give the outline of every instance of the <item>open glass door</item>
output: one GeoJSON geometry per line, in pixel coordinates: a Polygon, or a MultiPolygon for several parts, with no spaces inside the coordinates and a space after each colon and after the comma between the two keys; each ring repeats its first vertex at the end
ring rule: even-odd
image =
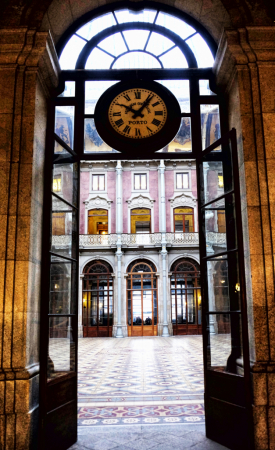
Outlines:
{"type": "Polygon", "coordinates": [[[203,311],[203,329],[204,351],[206,436],[232,449],[253,449],[253,444],[248,339],[243,247],[236,135],[235,128],[226,135],[204,150],[198,160],[198,182],[200,209],[199,217],[200,227],[200,241],[203,311]]]}
{"type": "Polygon", "coordinates": [[[58,450],[67,449],[77,440],[77,337],[78,327],[77,304],[78,282],[78,262],[79,246],[78,242],[79,164],[77,155],[74,149],[75,110],[77,109],[73,99],[61,99],[52,109],[49,122],[55,124],[54,129],[49,129],[48,136],[48,148],[53,150],[46,156],[45,185],[44,236],[49,236],[43,243],[43,264],[41,318],[41,371],[41,418],[40,449],[58,450]]]}

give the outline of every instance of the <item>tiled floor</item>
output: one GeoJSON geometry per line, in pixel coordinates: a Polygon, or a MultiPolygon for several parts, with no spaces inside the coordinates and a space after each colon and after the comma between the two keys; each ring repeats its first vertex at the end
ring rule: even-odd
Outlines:
{"type": "Polygon", "coordinates": [[[121,449],[140,449],[177,450],[191,448],[195,450],[202,449],[221,449],[225,448],[205,438],[204,427],[202,336],[176,336],[167,338],[151,337],[118,339],[110,338],[87,338],[79,340],[79,375],[78,396],[79,440],[71,449],[92,449],[96,450],[121,449]]]}

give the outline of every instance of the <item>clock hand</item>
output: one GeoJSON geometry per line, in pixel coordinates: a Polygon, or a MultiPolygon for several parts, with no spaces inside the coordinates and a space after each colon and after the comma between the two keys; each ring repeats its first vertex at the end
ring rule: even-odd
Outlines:
{"type": "Polygon", "coordinates": [[[154,96],[154,93],[150,98],[150,93],[147,98],[141,107],[137,110],[135,115],[132,117],[135,118],[139,115],[140,115],[142,110],[148,105],[154,96]]]}
{"type": "Polygon", "coordinates": [[[144,115],[140,113],[138,113],[138,110],[135,110],[128,106],[123,104],[120,104],[116,103],[116,105],[125,107],[128,110],[134,113],[135,115],[135,117],[140,116],[140,117],[144,117],[144,115]]]}

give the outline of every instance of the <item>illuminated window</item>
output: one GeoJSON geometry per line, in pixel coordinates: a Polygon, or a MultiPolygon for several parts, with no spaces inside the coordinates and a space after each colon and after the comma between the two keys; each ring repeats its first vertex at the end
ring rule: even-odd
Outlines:
{"type": "Polygon", "coordinates": [[[58,175],[53,178],[53,192],[61,192],[61,175],[58,175]]]}
{"type": "Polygon", "coordinates": [[[137,190],[143,190],[147,189],[147,175],[145,174],[135,174],[134,177],[134,189],[137,190]]]}
{"type": "Polygon", "coordinates": [[[108,211],[103,209],[92,209],[94,210],[89,210],[88,215],[88,234],[102,234],[100,235],[108,234],[108,211]]]}
{"type": "Polygon", "coordinates": [[[144,208],[142,209],[133,209],[131,212],[131,233],[135,234],[144,233],[150,233],[151,229],[151,213],[150,209],[146,209],[144,208]]]}
{"type": "Polygon", "coordinates": [[[105,175],[92,175],[92,190],[95,191],[104,191],[105,189],[105,175]]]}
{"type": "Polygon", "coordinates": [[[179,189],[188,189],[189,187],[189,178],[188,173],[177,173],[176,176],[176,188],[179,189]]]}
{"type": "Polygon", "coordinates": [[[175,208],[174,211],[174,231],[177,232],[187,233],[190,232],[194,232],[194,210],[191,208],[175,208]]]}
{"type": "Polygon", "coordinates": [[[218,186],[219,188],[223,188],[224,186],[223,177],[222,173],[219,173],[218,176],[218,186]]]}

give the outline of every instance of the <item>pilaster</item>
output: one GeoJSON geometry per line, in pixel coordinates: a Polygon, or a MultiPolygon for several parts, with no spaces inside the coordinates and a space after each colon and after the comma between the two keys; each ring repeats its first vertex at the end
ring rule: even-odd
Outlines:
{"type": "Polygon", "coordinates": [[[274,148],[275,134],[275,27],[247,27],[236,30],[226,30],[220,44],[215,64],[216,77],[218,86],[225,92],[228,103],[230,128],[235,127],[237,131],[244,243],[245,247],[245,258],[251,369],[253,388],[253,402],[256,450],[275,449],[274,425],[275,421],[275,404],[273,391],[275,386],[275,315],[274,292],[274,249],[275,227],[275,154],[274,148]]]}
{"type": "Polygon", "coordinates": [[[0,268],[2,281],[0,299],[0,340],[1,356],[0,379],[0,447],[4,449],[18,449],[37,448],[39,379],[39,351],[40,287],[43,191],[45,140],[47,109],[47,98],[52,90],[57,86],[59,65],[50,34],[22,28],[14,29],[0,30],[0,170],[0,229],[1,237],[0,268]]]}

